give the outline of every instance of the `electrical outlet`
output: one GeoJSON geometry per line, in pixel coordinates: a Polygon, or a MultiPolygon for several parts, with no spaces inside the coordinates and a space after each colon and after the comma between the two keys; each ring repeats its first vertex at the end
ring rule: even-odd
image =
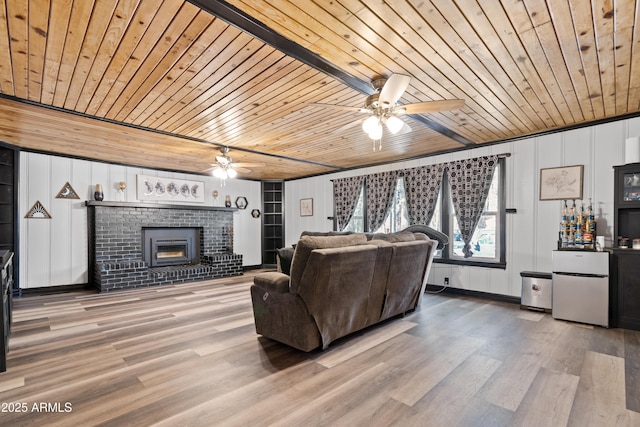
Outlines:
{"type": "Polygon", "coordinates": [[[444,278],[444,283],[445,285],[449,285],[449,278],[447,277],[444,278]]]}

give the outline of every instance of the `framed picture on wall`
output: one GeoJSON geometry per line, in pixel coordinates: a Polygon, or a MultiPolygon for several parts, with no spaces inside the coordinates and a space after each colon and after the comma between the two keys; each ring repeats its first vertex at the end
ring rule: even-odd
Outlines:
{"type": "Polygon", "coordinates": [[[569,166],[540,169],[540,191],[539,200],[560,200],[583,199],[583,175],[584,165],[576,165],[574,166],[569,166]]]}
{"type": "Polygon", "coordinates": [[[311,198],[300,199],[300,216],[313,216],[313,199],[311,198]]]}
{"type": "Polygon", "coordinates": [[[137,198],[141,201],[155,201],[187,203],[192,202],[204,203],[204,182],[184,179],[178,179],[141,175],[137,175],[137,198]]]}

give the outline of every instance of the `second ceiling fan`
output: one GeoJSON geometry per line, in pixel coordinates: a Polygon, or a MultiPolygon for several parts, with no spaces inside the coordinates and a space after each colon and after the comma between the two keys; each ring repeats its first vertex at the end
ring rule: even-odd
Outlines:
{"type": "Polygon", "coordinates": [[[376,92],[367,97],[363,107],[355,107],[340,105],[314,103],[314,105],[351,111],[369,115],[369,117],[357,120],[339,128],[334,132],[339,132],[362,123],[362,128],[374,142],[375,151],[375,141],[381,140],[385,126],[391,134],[401,134],[411,131],[410,127],[405,121],[398,117],[407,114],[422,114],[459,109],[464,106],[464,99],[453,99],[437,101],[428,101],[401,105],[397,102],[409,86],[411,77],[403,74],[393,74],[388,78],[379,78],[372,81],[372,85],[376,92]]]}
{"type": "Polygon", "coordinates": [[[261,167],[265,166],[264,163],[237,163],[228,155],[229,151],[229,147],[224,146],[219,148],[220,154],[215,156],[216,163],[211,164],[212,167],[205,170],[205,172],[212,171],[212,175],[221,179],[223,183],[228,178],[235,178],[238,172],[243,173],[251,173],[251,167],[261,167]]]}

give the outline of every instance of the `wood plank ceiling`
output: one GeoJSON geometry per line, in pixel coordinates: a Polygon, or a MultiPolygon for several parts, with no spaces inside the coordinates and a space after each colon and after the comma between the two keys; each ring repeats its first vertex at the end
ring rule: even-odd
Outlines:
{"type": "Polygon", "coordinates": [[[210,167],[219,146],[229,146],[235,161],[264,163],[241,177],[252,179],[287,179],[416,157],[637,114],[640,110],[640,62],[639,3],[631,0],[523,0],[305,0],[232,0],[228,3],[211,0],[0,0],[0,141],[28,149],[156,168],[199,173],[210,167]],[[335,131],[359,118],[358,113],[309,105],[316,102],[362,107],[373,77],[407,73],[412,80],[400,103],[461,98],[466,105],[460,110],[405,117],[413,131],[399,136],[383,134],[381,151],[372,151],[372,142],[358,126],[335,131]]]}

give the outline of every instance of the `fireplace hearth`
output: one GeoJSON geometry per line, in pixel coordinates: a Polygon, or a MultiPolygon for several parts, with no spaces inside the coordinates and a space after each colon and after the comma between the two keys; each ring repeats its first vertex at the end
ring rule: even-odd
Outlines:
{"type": "Polygon", "coordinates": [[[155,228],[142,227],[142,237],[144,260],[152,267],[179,265],[200,264],[200,237],[202,233],[202,228],[165,227],[155,228]]]}

